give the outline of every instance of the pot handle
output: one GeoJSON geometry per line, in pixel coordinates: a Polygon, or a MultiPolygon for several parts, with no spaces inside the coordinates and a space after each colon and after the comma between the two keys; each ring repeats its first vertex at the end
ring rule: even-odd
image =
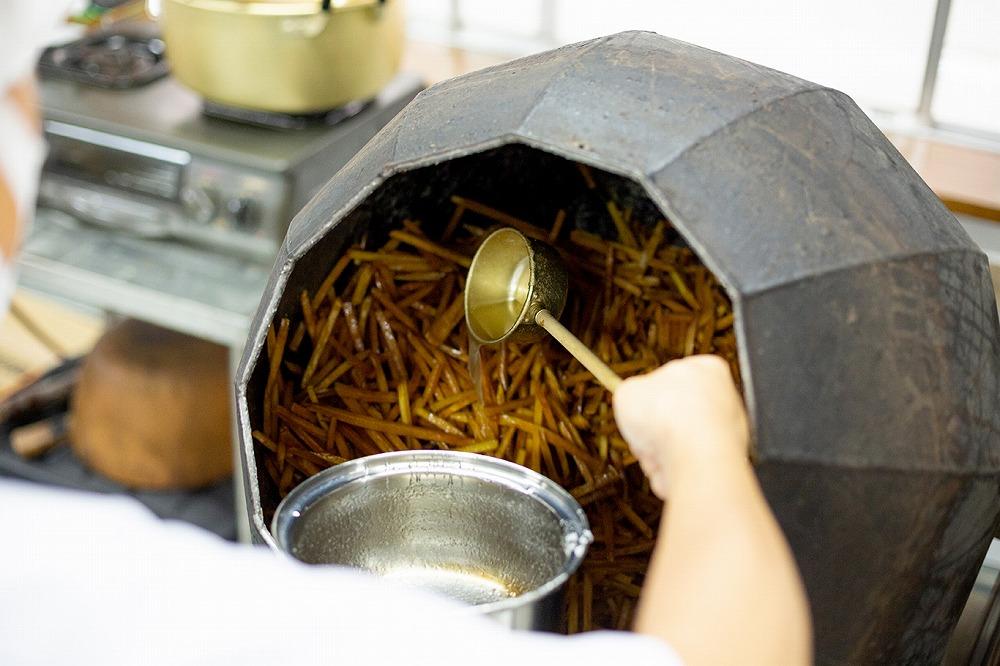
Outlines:
{"type": "Polygon", "coordinates": [[[376,6],[381,6],[385,4],[386,0],[322,0],[321,7],[322,11],[328,13],[334,11],[376,6]]]}

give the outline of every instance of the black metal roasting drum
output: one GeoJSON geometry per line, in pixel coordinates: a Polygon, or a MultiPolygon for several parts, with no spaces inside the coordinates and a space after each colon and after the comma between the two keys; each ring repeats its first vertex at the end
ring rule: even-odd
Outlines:
{"type": "Polygon", "coordinates": [[[733,303],[743,389],[752,424],[757,471],[803,573],[815,621],[818,664],[937,663],[987,548],[1000,510],[1000,331],[986,259],[939,200],[852,100],[842,93],[737,59],[649,33],[629,32],[565,47],[446,81],[423,92],[360,152],[293,220],[254,322],[238,378],[238,411],[247,493],[256,540],[269,542],[265,521],[278,499],[250,433],[259,425],[267,370],[266,337],[271,322],[296,310],[302,290],[314,290],[343,251],[364,234],[378,239],[409,218],[444,224],[453,194],[479,199],[527,220],[549,221],[557,205],[569,207],[568,225],[608,234],[600,212],[584,197],[577,163],[587,165],[618,198],[653,220],[665,217],[725,288],[733,303]]]}

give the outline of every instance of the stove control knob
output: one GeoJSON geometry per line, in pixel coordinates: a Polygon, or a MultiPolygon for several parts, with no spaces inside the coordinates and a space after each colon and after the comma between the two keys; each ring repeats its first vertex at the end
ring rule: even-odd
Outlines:
{"type": "Polygon", "coordinates": [[[216,205],[211,192],[204,188],[200,187],[186,186],[181,190],[181,200],[185,211],[192,220],[198,223],[207,224],[215,217],[216,209],[216,205]]]}
{"type": "Polygon", "coordinates": [[[243,197],[232,197],[227,200],[225,205],[226,213],[229,218],[238,228],[249,231],[255,230],[259,223],[259,221],[254,203],[251,199],[243,197]]]}

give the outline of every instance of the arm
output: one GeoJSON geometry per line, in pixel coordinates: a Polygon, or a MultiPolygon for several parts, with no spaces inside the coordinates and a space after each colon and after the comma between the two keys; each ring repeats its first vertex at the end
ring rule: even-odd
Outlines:
{"type": "MultiPolygon", "coordinates": [[[[13,191],[7,170],[16,166],[5,164],[0,160],[0,263],[10,259],[15,253],[21,226],[18,219],[27,219],[28,211],[20,210],[13,191]]],[[[37,134],[41,130],[37,107],[37,94],[32,77],[25,77],[5,91],[0,91],[0,105],[5,105],[14,113],[23,126],[8,128],[7,132],[23,130],[37,134]]],[[[20,158],[20,155],[11,154],[8,159],[20,158]]],[[[29,172],[29,178],[36,178],[37,174],[29,172]]],[[[4,157],[4,152],[0,149],[0,157],[4,157]]],[[[0,296],[0,308],[4,304],[0,296]]]]}
{"type": "Polygon", "coordinates": [[[744,409],[725,363],[716,357],[700,356],[669,363],[651,374],[626,380],[614,396],[616,420],[659,497],[667,499],[658,544],[653,554],[638,611],[636,631],[666,639],[689,666],[708,664],[807,664],[812,661],[811,622],[804,590],[790,551],[762,493],[747,457],[749,435],[744,409]]]}

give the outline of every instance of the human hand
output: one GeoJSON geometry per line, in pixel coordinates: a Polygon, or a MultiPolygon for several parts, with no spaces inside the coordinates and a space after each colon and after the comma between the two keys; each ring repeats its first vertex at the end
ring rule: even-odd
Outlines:
{"type": "Polygon", "coordinates": [[[745,460],[748,452],[749,434],[746,412],[727,365],[719,356],[701,355],[672,361],[652,372],[627,379],[617,389],[613,398],[616,419],[619,429],[648,477],[654,493],[664,500],[675,480],[707,465],[715,467],[732,461],[745,460]]]}

